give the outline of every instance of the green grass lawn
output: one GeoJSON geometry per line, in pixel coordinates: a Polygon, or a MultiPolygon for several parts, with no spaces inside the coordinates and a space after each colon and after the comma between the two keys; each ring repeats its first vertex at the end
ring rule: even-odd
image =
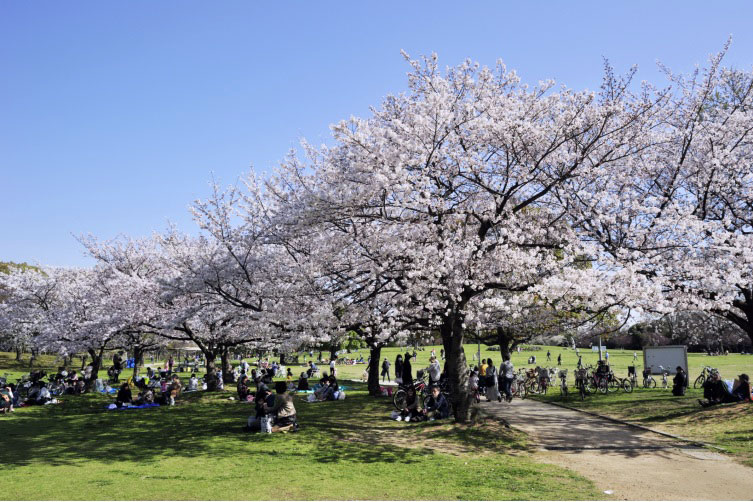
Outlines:
{"type": "Polygon", "coordinates": [[[591,499],[600,498],[592,483],[564,469],[535,461],[527,449],[526,438],[488,418],[470,427],[438,422],[410,424],[388,420],[392,405],[387,398],[370,398],[361,384],[353,384],[345,401],[309,404],[295,398],[301,429],[300,433],[261,435],[245,433],[242,428],[253,406],[228,399],[233,392],[186,394],[175,407],[116,411],[104,411],[109,399],[100,395],[66,396],[61,404],[23,408],[10,416],[0,417],[3,499],[146,499],[591,499]]]}

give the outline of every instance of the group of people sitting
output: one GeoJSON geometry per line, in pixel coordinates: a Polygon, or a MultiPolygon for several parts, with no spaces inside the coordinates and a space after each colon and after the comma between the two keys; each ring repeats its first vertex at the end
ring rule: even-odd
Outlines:
{"type": "Polygon", "coordinates": [[[275,391],[274,395],[266,384],[261,382],[254,398],[255,410],[255,415],[248,418],[246,429],[251,432],[275,432],[298,431],[298,424],[296,418],[296,411],[292,397],[285,382],[279,381],[275,383],[275,391]]]}
{"type": "Polygon", "coordinates": [[[704,407],[712,406],[717,404],[741,402],[745,400],[749,402],[753,400],[751,393],[751,386],[749,376],[743,372],[733,381],[731,386],[723,380],[718,372],[713,372],[710,377],[704,384],[704,400],[699,400],[699,404],[704,407]]]}
{"type": "Polygon", "coordinates": [[[447,419],[450,415],[450,406],[446,396],[442,394],[438,384],[433,384],[430,388],[430,395],[425,401],[425,408],[419,407],[419,400],[414,387],[410,386],[406,388],[406,405],[403,409],[398,411],[395,418],[397,421],[416,422],[428,420],[447,419]]]}
{"type": "MultiPolygon", "coordinates": [[[[148,385],[148,380],[143,378],[133,381],[138,391],[137,395],[134,399],[131,386],[128,382],[124,382],[119,388],[115,400],[115,405],[119,408],[131,406],[139,406],[147,404],[155,404],[174,406],[176,400],[180,395],[183,388],[181,381],[177,374],[173,374],[169,382],[165,381],[161,381],[160,394],[155,396],[154,389],[148,385]]],[[[198,381],[195,374],[191,378],[194,387],[197,387],[198,381]]]]}

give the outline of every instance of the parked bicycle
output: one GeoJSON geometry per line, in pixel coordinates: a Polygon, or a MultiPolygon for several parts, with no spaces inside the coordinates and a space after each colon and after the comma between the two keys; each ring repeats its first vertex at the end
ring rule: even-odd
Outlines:
{"type": "Polygon", "coordinates": [[[643,369],[643,388],[655,388],[657,384],[651,373],[651,369],[647,369],[643,369]]]}
{"type": "Polygon", "coordinates": [[[575,386],[578,390],[581,400],[584,400],[586,396],[590,393],[588,386],[589,374],[587,368],[582,368],[575,371],[575,386]]]}
{"type": "Polygon", "coordinates": [[[560,393],[562,397],[566,399],[568,395],[567,376],[568,369],[560,370],[558,375],[560,380],[560,393]]]}
{"type": "Polygon", "coordinates": [[[697,378],[694,383],[694,388],[701,388],[707,380],[711,379],[712,375],[718,374],[718,370],[709,366],[705,366],[700,374],[697,378]]]}

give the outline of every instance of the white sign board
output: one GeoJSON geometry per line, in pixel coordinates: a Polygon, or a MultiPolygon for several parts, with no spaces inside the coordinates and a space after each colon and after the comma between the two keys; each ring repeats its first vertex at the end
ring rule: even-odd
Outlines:
{"type": "Polygon", "coordinates": [[[595,352],[599,352],[599,346],[592,346],[592,351],[595,352]]]}
{"type": "Polygon", "coordinates": [[[661,366],[668,374],[675,374],[677,365],[681,367],[688,373],[687,351],[687,347],[683,345],[676,345],[672,346],[643,347],[644,369],[651,369],[651,374],[661,374],[662,371],[661,366]]]}

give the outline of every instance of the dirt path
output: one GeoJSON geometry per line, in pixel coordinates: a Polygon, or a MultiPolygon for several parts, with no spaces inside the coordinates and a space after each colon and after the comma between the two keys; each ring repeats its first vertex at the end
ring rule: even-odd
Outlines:
{"type": "Polygon", "coordinates": [[[605,494],[605,498],[632,500],[753,500],[753,469],[740,465],[722,454],[691,444],[575,411],[531,400],[516,399],[511,404],[481,403],[483,408],[494,415],[505,419],[511,426],[527,432],[540,450],[537,456],[544,461],[568,468],[593,481],[605,494]]]}

